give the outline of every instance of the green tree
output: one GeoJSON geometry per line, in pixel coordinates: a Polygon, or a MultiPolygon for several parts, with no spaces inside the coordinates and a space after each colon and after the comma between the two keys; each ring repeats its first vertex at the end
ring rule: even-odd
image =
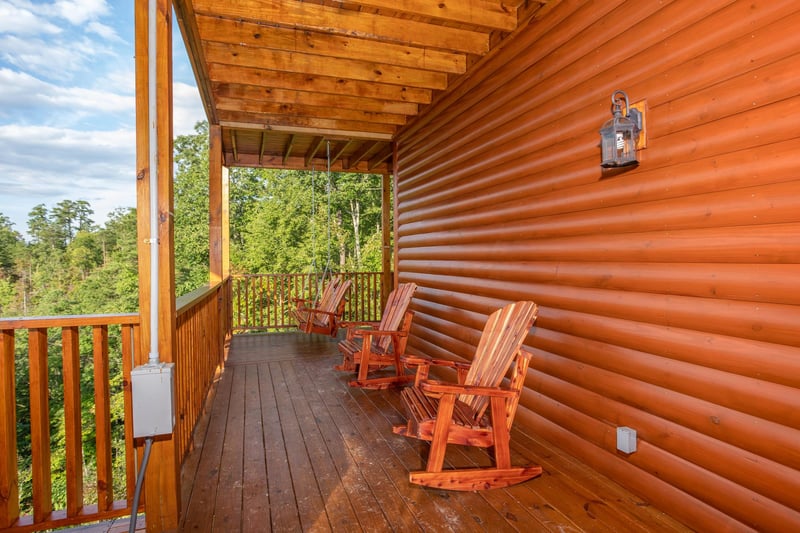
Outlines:
{"type": "Polygon", "coordinates": [[[78,232],[88,232],[93,229],[94,223],[90,217],[93,213],[89,203],[83,200],[74,201],[70,200],[64,200],[60,202],[51,210],[50,219],[51,224],[59,240],[63,242],[63,248],[70,244],[78,232]]]}
{"type": "Polygon", "coordinates": [[[200,122],[195,125],[195,134],[178,136],[175,141],[175,163],[176,167],[174,189],[174,227],[175,249],[176,291],[180,296],[208,283],[209,239],[208,136],[208,126],[206,122],[200,122]]]}
{"type": "Polygon", "coordinates": [[[17,264],[24,250],[24,242],[20,234],[13,229],[13,223],[5,216],[0,213],[0,316],[15,314],[19,314],[19,303],[17,294],[16,285],[20,277],[17,264]]]}
{"type": "Polygon", "coordinates": [[[246,272],[257,273],[292,272],[306,272],[314,263],[324,266],[326,258],[321,249],[325,232],[319,213],[312,214],[312,173],[306,172],[262,171],[265,195],[252,209],[241,230],[242,247],[231,252],[233,260],[246,272]]]}
{"type": "Polygon", "coordinates": [[[10,278],[15,275],[15,267],[16,259],[21,250],[20,249],[23,243],[21,235],[13,229],[13,224],[7,217],[0,213],[0,277],[10,278]]]}
{"type": "Polygon", "coordinates": [[[244,246],[243,233],[246,222],[251,219],[257,206],[267,195],[265,174],[271,172],[261,169],[236,167],[229,170],[229,201],[230,223],[230,240],[232,250],[240,249],[244,246]]]}

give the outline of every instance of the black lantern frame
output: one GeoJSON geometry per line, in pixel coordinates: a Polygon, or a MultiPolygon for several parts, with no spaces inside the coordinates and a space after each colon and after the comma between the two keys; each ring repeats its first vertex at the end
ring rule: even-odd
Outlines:
{"type": "Polygon", "coordinates": [[[642,128],[642,116],[640,111],[630,107],[627,94],[620,89],[611,94],[613,118],[607,121],[600,130],[601,140],[602,167],[607,168],[625,167],[638,164],[636,149],[636,143],[642,128]],[[622,108],[624,102],[625,115],[623,115],[622,108]]]}

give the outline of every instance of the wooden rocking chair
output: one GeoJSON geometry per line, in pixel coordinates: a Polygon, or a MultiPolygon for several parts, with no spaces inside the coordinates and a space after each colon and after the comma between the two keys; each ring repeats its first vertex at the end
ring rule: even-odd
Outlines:
{"type": "Polygon", "coordinates": [[[509,445],[510,433],[531,355],[522,345],[537,315],[537,306],[532,302],[523,301],[510,304],[492,314],[486,324],[471,364],[412,356],[405,356],[406,364],[418,365],[418,379],[415,385],[402,390],[402,400],[408,415],[408,423],[393,427],[394,433],[432,442],[425,471],[411,472],[409,478],[412,483],[443,489],[467,491],[505,487],[541,475],[541,466],[511,467],[509,445]],[[447,443],[494,448],[495,467],[442,470],[447,443]],[[457,369],[460,384],[452,384],[426,379],[431,364],[448,366],[457,369]],[[509,386],[500,386],[510,366],[511,372],[509,386]]]}
{"type": "Polygon", "coordinates": [[[316,308],[312,300],[295,298],[296,308],[292,312],[298,324],[298,328],[305,333],[317,333],[329,335],[334,338],[337,334],[346,301],[345,297],[351,286],[351,280],[344,280],[338,276],[331,279],[326,286],[316,308]]]}
{"type": "Polygon", "coordinates": [[[338,370],[349,371],[358,370],[358,378],[350,382],[350,386],[374,389],[381,389],[409,382],[414,378],[414,374],[406,374],[401,358],[404,352],[414,312],[407,310],[417,286],[413,283],[402,283],[389,294],[380,323],[370,322],[347,322],[347,337],[339,343],[338,347],[343,356],[342,364],[334,367],[338,370]],[[394,376],[367,379],[369,370],[382,368],[393,365],[397,371],[394,376]]]}

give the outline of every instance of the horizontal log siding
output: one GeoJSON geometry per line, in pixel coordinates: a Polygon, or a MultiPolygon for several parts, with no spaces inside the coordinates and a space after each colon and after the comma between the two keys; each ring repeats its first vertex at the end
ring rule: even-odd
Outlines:
{"type": "Polygon", "coordinates": [[[789,1],[590,2],[565,0],[482,61],[475,73],[437,101],[398,137],[398,280],[418,283],[410,349],[434,356],[469,359],[489,312],[509,300],[532,299],[541,306],[534,334],[527,341],[535,353],[521,404],[520,420],[594,467],[622,482],[662,509],[698,530],[753,529],[779,531],[800,529],[800,320],[800,52],[800,3],[789,1]],[[601,175],[598,130],[610,116],[610,96],[615,89],[626,89],[632,102],[646,98],[648,139],[637,169],[601,175]],[[615,427],[625,425],[638,430],[638,451],[628,456],[617,452],[615,427]]]}

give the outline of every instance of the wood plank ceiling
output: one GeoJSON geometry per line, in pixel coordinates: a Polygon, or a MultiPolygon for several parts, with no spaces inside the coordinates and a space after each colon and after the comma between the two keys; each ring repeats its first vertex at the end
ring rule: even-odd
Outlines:
{"type": "Polygon", "coordinates": [[[325,170],[329,153],[333,171],[382,173],[392,170],[392,138],[429,104],[470,71],[471,67],[522,25],[551,7],[559,0],[371,0],[353,1],[313,0],[174,0],[174,8],[195,73],[209,123],[221,125],[225,165],[234,166],[325,170]]]}

